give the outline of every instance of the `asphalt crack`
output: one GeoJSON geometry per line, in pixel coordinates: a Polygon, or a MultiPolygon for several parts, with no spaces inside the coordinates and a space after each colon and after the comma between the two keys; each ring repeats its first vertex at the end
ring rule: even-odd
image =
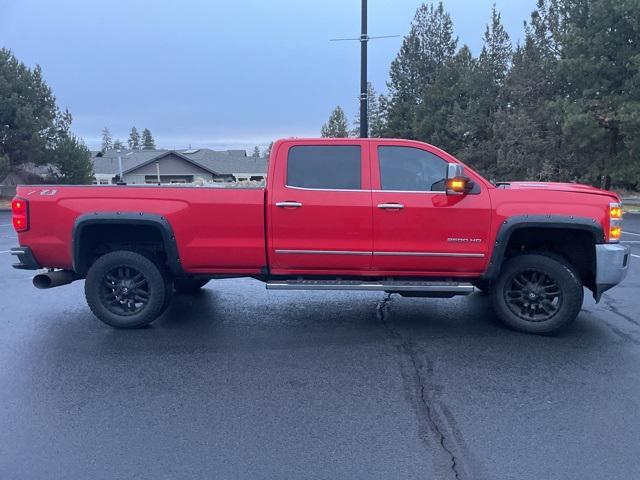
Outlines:
{"type": "Polygon", "coordinates": [[[434,437],[439,444],[443,454],[447,456],[450,463],[448,467],[456,480],[461,480],[461,465],[452,446],[454,442],[445,434],[445,430],[442,425],[446,423],[446,419],[441,417],[435,410],[433,394],[435,393],[435,388],[430,388],[429,381],[434,371],[430,361],[423,362],[420,358],[413,343],[402,335],[399,330],[395,329],[388,321],[388,310],[392,300],[392,294],[386,294],[382,300],[377,304],[377,317],[387,333],[393,340],[398,351],[408,362],[408,371],[403,372],[403,377],[405,381],[414,392],[418,404],[417,409],[418,416],[423,420],[420,430],[421,439],[428,446],[430,437],[434,437]]]}

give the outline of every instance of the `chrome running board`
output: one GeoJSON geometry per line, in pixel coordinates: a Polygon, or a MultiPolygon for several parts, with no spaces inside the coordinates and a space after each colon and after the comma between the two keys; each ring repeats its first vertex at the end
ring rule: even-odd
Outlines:
{"type": "Polygon", "coordinates": [[[295,280],[274,280],[266,282],[266,288],[272,290],[350,290],[398,292],[419,292],[440,293],[458,295],[467,295],[473,292],[474,288],[471,283],[427,281],[371,281],[349,280],[322,280],[299,279],[295,280]]]}

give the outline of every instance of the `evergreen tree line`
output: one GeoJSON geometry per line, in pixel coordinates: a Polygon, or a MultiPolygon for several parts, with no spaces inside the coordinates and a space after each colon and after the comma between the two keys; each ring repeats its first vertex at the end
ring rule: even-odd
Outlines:
{"type": "Polygon", "coordinates": [[[72,117],[68,110],[63,111],[57,107],[54,95],[43,79],[39,65],[31,69],[16,59],[10,50],[3,47],[0,51],[0,180],[10,172],[23,172],[25,164],[50,165],[50,181],[58,183],[90,183],[93,176],[89,150],[82,141],[71,132],[72,117]]]}
{"type": "MultiPolygon", "coordinates": [[[[151,150],[156,149],[155,140],[151,132],[147,127],[143,129],[142,135],[140,135],[136,127],[132,126],[127,141],[127,146],[129,150],[151,150]]],[[[101,152],[105,152],[112,149],[119,150],[125,149],[124,143],[119,139],[114,140],[110,130],[107,126],[102,131],[101,152]]]]}
{"type": "MultiPolygon", "coordinates": [[[[603,176],[610,177],[617,188],[640,189],[640,2],[636,0],[540,0],[525,25],[524,40],[514,47],[501,22],[500,13],[494,8],[484,34],[482,51],[475,57],[466,45],[459,46],[452,21],[442,4],[424,4],[419,7],[390,70],[387,95],[378,95],[371,86],[369,92],[370,136],[416,139],[437,145],[492,179],[574,181],[599,185],[603,176]]],[[[322,129],[322,136],[354,136],[357,127],[350,133],[343,110],[338,106],[322,129]]]]}

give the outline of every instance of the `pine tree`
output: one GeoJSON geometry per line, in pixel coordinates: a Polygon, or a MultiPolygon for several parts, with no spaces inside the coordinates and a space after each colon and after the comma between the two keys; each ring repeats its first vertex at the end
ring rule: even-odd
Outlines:
{"type": "Polygon", "coordinates": [[[258,146],[255,146],[252,155],[252,157],[257,158],[261,157],[260,156],[260,150],[258,146]]]}
{"type": "Polygon", "coordinates": [[[130,131],[128,141],[128,146],[130,150],[139,150],[140,148],[140,136],[135,126],[133,126],[130,131]]]}
{"type": "MultiPolygon", "coordinates": [[[[389,94],[385,109],[386,119],[384,135],[408,138],[419,138],[415,127],[422,122],[424,113],[420,113],[418,107],[428,95],[428,91],[434,84],[440,71],[456,55],[457,39],[453,33],[453,24],[441,1],[437,6],[430,4],[422,4],[418,9],[412,23],[410,33],[405,37],[400,52],[390,67],[389,94]]],[[[428,135],[423,129],[421,136],[428,135]]]]}
{"type": "Polygon", "coordinates": [[[13,55],[11,51],[5,48],[0,48],[0,157],[5,157],[7,165],[6,169],[10,170],[24,162],[31,161],[37,163],[43,163],[47,161],[47,150],[58,112],[53,94],[51,90],[42,78],[42,72],[39,66],[30,69],[13,55]]]}
{"type": "Polygon", "coordinates": [[[417,108],[417,120],[415,128],[418,138],[425,140],[451,152],[461,154],[473,131],[473,118],[470,111],[474,89],[473,77],[478,64],[468,47],[464,45],[452,59],[447,62],[439,71],[431,88],[426,90],[421,104],[417,108]]]}
{"type": "Polygon", "coordinates": [[[562,48],[561,32],[564,20],[560,13],[556,0],[538,0],[537,6],[532,14],[530,23],[525,25],[525,39],[523,45],[519,45],[513,55],[511,68],[506,78],[503,91],[504,105],[496,114],[493,129],[497,160],[496,174],[500,179],[575,180],[574,159],[565,148],[562,136],[563,111],[561,105],[556,105],[554,99],[561,96],[558,74],[558,63],[562,48]]]}
{"type": "Polygon", "coordinates": [[[148,150],[152,150],[156,148],[154,139],[151,132],[148,128],[145,128],[142,133],[142,139],[141,141],[142,149],[148,150]]]}
{"type": "Polygon", "coordinates": [[[267,158],[267,162],[269,160],[271,153],[273,145],[273,142],[270,142],[267,148],[264,153],[264,156],[267,158]]]}
{"type": "Polygon", "coordinates": [[[637,20],[640,16],[640,3],[635,0],[575,0],[562,2],[560,6],[565,21],[562,40],[562,54],[559,60],[559,84],[563,88],[554,105],[563,113],[562,127],[564,148],[580,159],[580,170],[588,172],[588,180],[595,184],[599,184],[599,177],[607,175],[617,176],[617,181],[629,185],[638,185],[640,181],[637,157],[638,153],[632,148],[638,144],[638,127],[640,115],[639,94],[637,88],[640,63],[640,31],[637,20]]]}
{"type": "Polygon", "coordinates": [[[483,47],[472,76],[473,81],[470,94],[470,102],[467,112],[467,129],[469,133],[465,140],[465,145],[460,153],[460,157],[485,174],[491,176],[495,175],[497,170],[497,151],[494,139],[494,126],[496,114],[506,106],[504,87],[509,70],[513,54],[510,39],[501,22],[501,16],[493,6],[491,20],[486,28],[483,41],[483,47]]]}
{"type": "Polygon", "coordinates": [[[104,127],[102,131],[102,136],[101,151],[104,152],[113,148],[113,138],[111,133],[108,127],[104,127]]]}
{"type": "Polygon", "coordinates": [[[343,110],[339,105],[332,112],[327,122],[321,127],[321,136],[328,138],[344,138],[348,137],[348,126],[345,114],[343,110]]]}
{"type": "Polygon", "coordinates": [[[90,160],[91,154],[89,150],[82,141],[72,134],[69,134],[60,139],[54,151],[53,160],[53,165],[57,169],[53,175],[57,183],[68,184],[91,184],[93,177],[93,168],[90,160]]]}
{"type": "MultiPolygon", "coordinates": [[[[378,94],[375,89],[372,83],[368,81],[367,88],[368,102],[367,106],[368,112],[368,124],[369,128],[368,137],[381,137],[385,128],[385,118],[382,104],[385,102],[384,96],[378,94]]],[[[350,136],[359,137],[360,133],[360,115],[359,113],[354,118],[352,131],[350,136]]]]}
{"type": "Polygon", "coordinates": [[[124,150],[124,148],[125,148],[123,143],[120,139],[116,139],[113,144],[113,149],[116,150],[124,150]]]}

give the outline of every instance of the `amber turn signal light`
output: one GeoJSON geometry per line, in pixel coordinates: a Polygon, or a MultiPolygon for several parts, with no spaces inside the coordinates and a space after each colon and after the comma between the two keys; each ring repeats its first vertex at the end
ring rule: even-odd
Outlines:
{"type": "Polygon", "coordinates": [[[452,192],[458,194],[468,193],[473,187],[473,182],[465,177],[455,177],[447,180],[447,191],[452,192]]]}
{"type": "Polygon", "coordinates": [[[610,218],[613,219],[621,219],[622,217],[622,208],[618,205],[613,204],[615,205],[611,205],[610,210],[610,218]]]}
{"type": "Polygon", "coordinates": [[[610,228],[609,235],[609,240],[611,241],[615,241],[620,239],[622,232],[622,228],[618,226],[613,226],[610,228]]]}

